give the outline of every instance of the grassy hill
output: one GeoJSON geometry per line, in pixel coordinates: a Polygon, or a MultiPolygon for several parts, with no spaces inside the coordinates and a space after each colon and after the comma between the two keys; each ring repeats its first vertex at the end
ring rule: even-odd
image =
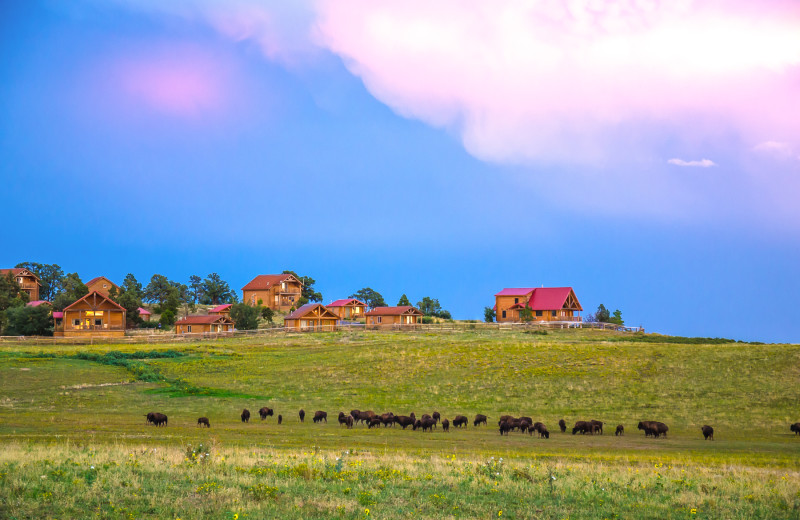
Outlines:
{"type": "MultiPolygon", "coordinates": [[[[131,453],[160,492],[175,498],[168,515],[192,517],[192,511],[226,511],[260,517],[404,517],[409,514],[440,517],[504,516],[513,518],[684,517],[750,517],[797,518],[800,514],[799,439],[789,433],[789,424],[800,420],[800,346],[750,344],[590,331],[557,331],[546,334],[486,330],[457,333],[337,333],[226,340],[194,345],[125,345],[82,347],[9,345],[0,352],[0,463],[7,465],[0,484],[16,478],[19,490],[0,485],[0,498],[18,503],[34,517],[42,506],[32,501],[26,475],[72,460],[78,465],[61,468],[75,482],[93,456],[107,465],[108,479],[133,477],[137,466],[125,469],[131,453]],[[444,416],[487,414],[490,426],[430,434],[395,428],[345,430],[336,425],[336,414],[355,408],[400,414],[440,412],[444,416]],[[530,416],[547,424],[552,438],[544,440],[517,433],[501,438],[495,424],[503,414],[530,416]],[[607,423],[606,436],[559,434],[557,420],[599,419],[607,423]],[[635,428],[639,420],[660,420],[671,426],[667,439],[647,439],[635,428]],[[212,463],[198,464],[183,460],[188,445],[213,445],[212,463]],[[170,416],[168,428],[146,426],[143,415],[158,410],[170,416]],[[329,424],[315,425],[309,420],[315,409],[328,411],[329,424]],[[704,423],[715,427],[715,442],[705,442],[699,430],[704,423]],[[274,407],[276,416],[261,422],[256,411],[262,406],[274,407]],[[209,416],[212,429],[197,428],[198,416],[209,416]],[[597,489],[605,480],[618,491],[612,496],[597,489]],[[625,437],[610,436],[616,423],[625,425],[625,437]],[[238,415],[245,406],[254,414],[248,425],[238,415]],[[347,465],[336,470],[336,458],[347,452],[347,465]],[[309,414],[303,424],[296,415],[301,407],[309,414]],[[211,490],[198,491],[203,483],[217,482],[211,490]],[[504,464],[490,472],[501,456],[504,464]]],[[[67,486],[61,489],[65,515],[88,504],[114,519],[121,515],[100,503],[102,494],[93,480],[85,496],[67,486]]],[[[165,517],[126,494],[118,498],[135,517],[165,517]]]]}

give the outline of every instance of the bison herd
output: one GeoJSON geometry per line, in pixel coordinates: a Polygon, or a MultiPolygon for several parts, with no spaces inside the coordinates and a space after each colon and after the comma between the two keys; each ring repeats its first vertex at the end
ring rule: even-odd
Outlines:
{"type": "MultiPolygon", "coordinates": [[[[456,415],[451,422],[446,418],[442,418],[438,411],[418,417],[412,412],[408,415],[394,415],[391,411],[379,415],[370,410],[366,411],[355,409],[348,414],[339,411],[338,424],[349,429],[360,424],[366,425],[368,429],[399,426],[404,430],[409,426],[415,431],[432,432],[439,424],[443,432],[449,432],[451,423],[454,428],[466,428],[469,422],[468,416],[456,415]]],[[[539,438],[549,439],[551,433],[542,422],[536,422],[530,417],[516,417],[505,415],[498,420],[499,434],[503,436],[516,431],[530,435],[537,434],[539,438]]],[[[596,420],[579,420],[573,425],[572,434],[590,435],[603,434],[604,422],[596,420]]],[[[665,423],[656,421],[639,421],[637,428],[643,431],[646,437],[666,437],[669,428],[665,423]]],[[[157,412],[151,412],[145,415],[148,424],[156,426],[167,426],[169,420],[165,414],[157,412]]],[[[700,428],[705,440],[714,440],[714,430],[712,426],[705,425],[700,428]]],[[[313,423],[327,423],[327,411],[314,411],[313,423]]],[[[488,424],[488,416],[477,413],[472,422],[474,427],[488,424]]],[[[274,415],[274,409],[263,406],[258,412],[262,421],[274,415]]],[[[201,417],[197,419],[197,426],[210,428],[210,420],[206,417],[201,417]]],[[[248,423],[251,415],[249,409],[243,409],[240,415],[242,423],[248,423]]],[[[561,433],[567,433],[567,422],[562,419],[557,422],[561,433]]],[[[790,431],[800,436],[800,422],[790,425],[790,431]]],[[[624,425],[620,424],[615,427],[614,436],[624,435],[624,425]]],[[[305,418],[305,412],[302,408],[298,414],[301,424],[305,418]]],[[[283,416],[278,414],[277,423],[282,424],[283,416]]]]}

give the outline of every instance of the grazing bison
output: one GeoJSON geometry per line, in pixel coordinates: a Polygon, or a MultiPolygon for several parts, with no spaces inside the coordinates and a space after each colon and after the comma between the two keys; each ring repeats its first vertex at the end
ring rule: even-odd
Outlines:
{"type": "Polygon", "coordinates": [[[441,421],[441,417],[439,412],[438,411],[434,411],[432,415],[433,418],[437,423],[441,421]]]}
{"type": "Polygon", "coordinates": [[[210,423],[208,418],[206,417],[202,417],[198,418],[197,423],[198,425],[203,426],[210,428],[210,423]]]}
{"type": "Polygon", "coordinates": [[[372,411],[366,411],[352,410],[351,415],[356,423],[360,422],[364,423],[368,423],[372,418],[377,415],[372,411]]]}
{"type": "Polygon", "coordinates": [[[458,415],[454,418],[453,422],[453,426],[458,428],[459,427],[464,427],[466,426],[468,422],[468,418],[462,415],[458,415]]]}
{"type": "Polygon", "coordinates": [[[340,425],[344,425],[348,428],[352,428],[354,422],[353,417],[349,415],[345,415],[344,412],[340,412],[338,417],[338,421],[340,425]]]}
{"type": "Polygon", "coordinates": [[[532,435],[533,431],[537,432],[540,438],[544,437],[549,439],[549,432],[544,424],[540,422],[536,422],[528,429],[528,433],[532,435]]]}
{"type": "Polygon", "coordinates": [[[616,426],[615,432],[615,436],[616,436],[624,435],[624,426],[621,424],[620,424],[616,426]]]}
{"type": "Polygon", "coordinates": [[[150,424],[154,423],[153,422],[153,418],[156,412],[149,412],[149,413],[145,415],[147,423],[150,424]]]}
{"type": "Polygon", "coordinates": [[[426,417],[417,420],[414,424],[413,430],[417,430],[418,428],[422,428],[423,432],[429,430],[432,432],[436,424],[436,423],[432,417],[426,417]]]}
{"type": "Polygon", "coordinates": [[[388,412],[383,414],[378,417],[381,421],[385,428],[386,427],[387,427],[394,424],[394,415],[392,412],[388,412]]]}
{"type": "Polygon", "coordinates": [[[574,426],[572,432],[573,436],[574,435],[579,432],[582,434],[585,434],[591,431],[591,424],[586,421],[577,421],[574,426]]]}
{"type": "Polygon", "coordinates": [[[704,425],[701,429],[702,432],[705,440],[714,440],[714,428],[708,425],[704,425]]]}
{"type": "Polygon", "coordinates": [[[790,427],[790,431],[794,432],[796,435],[800,435],[800,422],[799,422],[792,424],[790,427]]]}
{"type": "Polygon", "coordinates": [[[499,432],[501,436],[506,435],[507,436],[512,428],[511,422],[507,420],[499,422],[499,432]]]}
{"type": "Polygon", "coordinates": [[[301,422],[304,422],[305,413],[304,409],[300,409],[299,413],[299,417],[301,422]]]}
{"type": "Polygon", "coordinates": [[[476,427],[481,424],[487,425],[487,416],[486,416],[482,414],[477,414],[473,422],[475,427],[476,427]]]}
{"type": "Polygon", "coordinates": [[[259,410],[259,414],[262,421],[268,416],[273,416],[273,409],[267,407],[263,407],[259,410]]]}
{"type": "Polygon", "coordinates": [[[603,434],[603,422],[595,420],[590,420],[592,421],[588,421],[590,425],[592,434],[596,433],[603,434]]]}
{"type": "Polygon", "coordinates": [[[645,430],[645,437],[652,436],[657,439],[660,435],[666,436],[669,429],[667,425],[661,422],[653,421],[642,421],[638,423],[637,428],[640,430],[645,430]]]}
{"type": "Polygon", "coordinates": [[[277,420],[277,421],[279,425],[282,424],[282,415],[279,414],[277,420]]]}
{"type": "Polygon", "coordinates": [[[316,411],[313,418],[313,422],[316,423],[324,421],[326,424],[327,422],[327,413],[324,411],[316,411]]]}
{"type": "Polygon", "coordinates": [[[368,424],[368,428],[379,427],[383,424],[383,422],[381,418],[377,416],[370,418],[368,424]]]}
{"type": "Polygon", "coordinates": [[[549,438],[550,434],[546,427],[545,427],[541,429],[539,433],[540,438],[550,439],[549,438]]]}
{"type": "Polygon", "coordinates": [[[448,419],[444,418],[446,419],[441,420],[441,422],[442,428],[444,432],[449,432],[449,427],[450,423],[448,419]]]}
{"type": "Polygon", "coordinates": [[[562,433],[565,433],[567,429],[567,427],[566,423],[564,419],[560,419],[558,423],[560,429],[562,433]]]}
{"type": "Polygon", "coordinates": [[[156,426],[167,426],[168,422],[167,416],[164,414],[156,412],[150,412],[152,413],[147,415],[149,415],[148,420],[150,422],[156,426]]]}
{"type": "Polygon", "coordinates": [[[413,426],[415,422],[415,419],[409,416],[394,416],[394,422],[399,425],[404,429],[409,426],[413,426]]]}
{"type": "Polygon", "coordinates": [[[249,422],[250,416],[251,415],[249,410],[248,409],[244,409],[241,414],[241,418],[242,422],[249,422]]]}

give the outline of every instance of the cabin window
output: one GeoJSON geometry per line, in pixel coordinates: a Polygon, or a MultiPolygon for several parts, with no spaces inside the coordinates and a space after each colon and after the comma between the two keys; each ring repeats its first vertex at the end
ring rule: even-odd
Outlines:
{"type": "Polygon", "coordinates": [[[287,286],[286,282],[282,282],[281,284],[281,288],[284,292],[285,290],[286,292],[287,286]]]}
{"type": "Polygon", "coordinates": [[[102,319],[97,319],[97,317],[94,321],[94,325],[97,326],[102,326],[102,319]]]}
{"type": "Polygon", "coordinates": [[[383,318],[379,316],[378,319],[378,323],[381,323],[382,319],[383,318]]]}
{"type": "Polygon", "coordinates": [[[192,332],[192,327],[193,326],[189,325],[187,327],[187,332],[190,333],[192,332]]]}
{"type": "Polygon", "coordinates": [[[514,298],[514,303],[517,304],[519,303],[519,298],[514,298]]]}
{"type": "Polygon", "coordinates": [[[75,327],[79,327],[80,325],[80,319],[73,319],[73,326],[75,327]]]}
{"type": "Polygon", "coordinates": [[[543,311],[539,310],[536,311],[536,316],[538,317],[542,317],[543,315],[543,311]]]}
{"type": "Polygon", "coordinates": [[[551,315],[552,317],[556,317],[557,315],[557,311],[551,311],[551,315]]]}
{"type": "Polygon", "coordinates": [[[107,288],[108,287],[107,284],[103,284],[103,288],[107,288]]]}
{"type": "Polygon", "coordinates": [[[502,311],[502,318],[506,318],[506,311],[504,311],[506,310],[502,311]]]}

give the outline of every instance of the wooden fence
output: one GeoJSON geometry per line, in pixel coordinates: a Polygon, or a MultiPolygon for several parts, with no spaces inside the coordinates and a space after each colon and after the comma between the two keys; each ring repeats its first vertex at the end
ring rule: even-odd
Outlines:
{"type": "MultiPolygon", "coordinates": [[[[275,328],[252,330],[237,330],[232,332],[177,334],[173,332],[166,332],[155,334],[147,334],[142,331],[131,331],[125,337],[93,337],[87,338],[75,337],[21,336],[0,336],[0,344],[23,343],[30,345],[81,345],[104,344],[148,344],[187,343],[228,338],[239,338],[270,337],[278,335],[303,334],[314,332],[334,332],[333,328],[329,327],[324,330],[300,330],[295,328],[275,327],[275,328]]],[[[351,323],[336,326],[335,331],[356,331],[381,333],[388,332],[457,332],[489,330],[510,331],[578,328],[608,330],[623,332],[633,332],[644,331],[639,327],[629,327],[606,323],[568,322],[534,322],[524,323],[449,322],[430,324],[411,324],[369,325],[351,323]]]]}

